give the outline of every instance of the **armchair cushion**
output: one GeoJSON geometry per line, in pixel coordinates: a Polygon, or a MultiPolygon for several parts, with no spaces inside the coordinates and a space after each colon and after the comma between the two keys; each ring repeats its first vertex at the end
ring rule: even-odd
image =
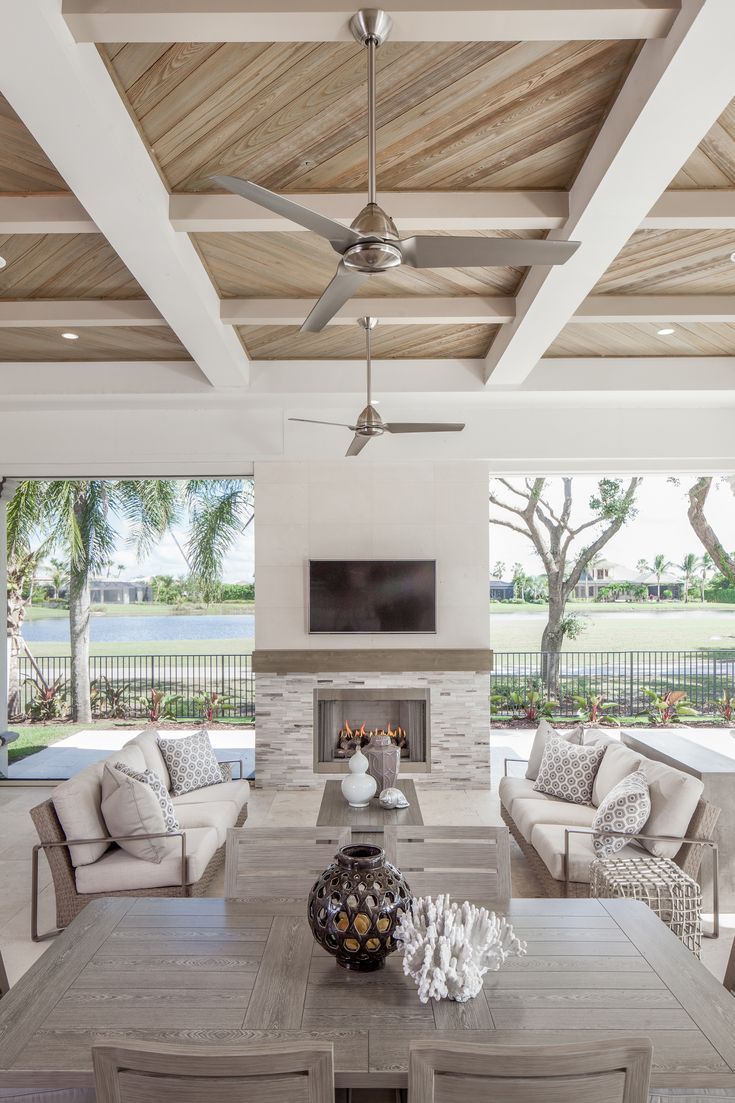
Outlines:
{"type": "Polygon", "coordinates": [[[553,801],[552,796],[534,790],[534,780],[507,775],[501,778],[499,784],[499,794],[501,802],[508,812],[512,812],[516,800],[525,799],[534,799],[542,801],[553,801]]]}
{"type": "Polygon", "coordinates": [[[124,750],[131,746],[139,748],[145,758],[145,767],[154,771],[161,779],[167,791],[171,792],[171,781],[167,767],[158,743],[158,731],[151,729],[143,731],[133,739],[125,744],[124,750]]]}
{"type": "Polygon", "coordinates": [[[171,792],[175,797],[209,786],[223,783],[222,774],[208,735],[204,730],[181,737],[158,736],[158,744],[166,764],[171,780],[171,792]]]}
{"type": "Polygon", "coordinates": [[[576,804],[555,800],[541,801],[530,799],[518,799],[514,802],[512,815],[518,829],[526,841],[530,842],[534,827],[538,824],[551,824],[580,827],[591,827],[596,811],[592,806],[576,804]]]}
{"type": "Polygon", "coordinates": [[[193,828],[211,827],[216,829],[219,847],[225,845],[228,829],[236,825],[240,810],[232,803],[228,801],[209,801],[205,803],[188,803],[180,806],[177,810],[180,826],[186,830],[193,828]]]}
{"type": "MultiPolygon", "coordinates": [[[[555,880],[565,881],[565,827],[561,825],[540,824],[534,827],[531,838],[531,843],[555,880]]],[[[592,835],[582,834],[573,834],[570,838],[570,861],[569,880],[573,882],[590,883],[590,866],[595,857],[592,835]]],[[[641,857],[642,850],[635,844],[628,844],[613,857],[619,859],[641,857]]]]}
{"type": "Polygon", "coordinates": [[[593,783],[592,803],[598,807],[611,791],[627,776],[639,769],[641,762],[641,757],[619,741],[611,741],[605,748],[603,757],[593,783]]]}
{"type": "MultiPolygon", "coordinates": [[[[643,757],[640,765],[648,781],[651,803],[651,812],[643,830],[643,834],[650,834],[680,837],[687,836],[689,826],[704,788],[703,782],[698,778],[660,762],[643,757]]],[[[679,842],[643,842],[642,845],[654,855],[660,857],[674,858],[682,846],[679,842]]]]}
{"type": "Polygon", "coordinates": [[[157,772],[151,769],[147,769],[141,773],[132,770],[120,762],[115,762],[115,768],[121,771],[131,778],[149,786],[160,805],[166,831],[177,831],[179,827],[174,807],[170,796],[157,772]]]}

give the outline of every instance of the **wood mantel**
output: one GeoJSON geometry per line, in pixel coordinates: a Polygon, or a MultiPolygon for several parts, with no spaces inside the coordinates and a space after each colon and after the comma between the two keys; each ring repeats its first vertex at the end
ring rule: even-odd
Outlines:
{"type": "Polygon", "coordinates": [[[492,671],[493,653],[491,649],[464,649],[363,648],[349,649],[257,650],[252,653],[253,673],[296,674],[300,673],[401,672],[432,671],[457,671],[488,672],[492,671]]]}

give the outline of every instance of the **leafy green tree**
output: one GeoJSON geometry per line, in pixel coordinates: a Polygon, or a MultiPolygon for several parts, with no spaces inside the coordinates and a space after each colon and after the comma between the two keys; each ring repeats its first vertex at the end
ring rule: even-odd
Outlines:
{"type": "Polygon", "coordinates": [[[502,580],[505,573],[506,568],[506,564],[501,561],[496,561],[491,572],[493,577],[498,580],[502,580]]]}
{"type": "Polygon", "coordinates": [[[490,523],[504,526],[528,539],[541,559],[548,582],[549,609],[547,623],[542,633],[541,649],[545,654],[543,670],[547,685],[555,689],[558,680],[559,656],[565,636],[580,629],[576,618],[565,617],[566,605],[585,569],[626,522],[635,516],[635,500],[640,478],[631,478],[626,486],[620,479],[601,479],[588,503],[589,515],[585,520],[573,521],[573,478],[566,477],[561,480],[561,504],[555,509],[548,496],[549,480],[542,478],[515,483],[503,478],[493,480],[489,497],[491,505],[500,512],[490,516],[490,523]],[[592,540],[580,545],[580,538],[592,540]]]}
{"type": "MultiPolygon", "coordinates": [[[[691,526],[705,548],[713,564],[728,581],[730,586],[735,586],[735,554],[728,553],[712,527],[705,514],[707,499],[713,483],[713,477],[700,477],[690,488],[688,492],[689,501],[688,516],[691,526]]],[[[735,494],[735,478],[729,477],[727,481],[735,494]]],[[[704,593],[704,585],[701,592],[704,593]]]]}
{"type": "Polygon", "coordinates": [[[687,553],[684,557],[681,563],[676,566],[681,573],[684,589],[684,602],[688,603],[690,589],[698,567],[699,559],[695,553],[687,553]]]}

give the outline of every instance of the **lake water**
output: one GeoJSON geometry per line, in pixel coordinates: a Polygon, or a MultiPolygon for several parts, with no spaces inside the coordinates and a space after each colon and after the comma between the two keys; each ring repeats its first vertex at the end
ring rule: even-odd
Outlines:
{"type": "MultiPolygon", "coordinates": [[[[131,642],[228,639],[254,638],[255,614],[229,615],[216,615],[91,616],[91,643],[127,643],[131,642]]],[[[26,622],[23,629],[23,636],[30,643],[68,643],[70,638],[68,617],[42,619],[26,622]]]]}

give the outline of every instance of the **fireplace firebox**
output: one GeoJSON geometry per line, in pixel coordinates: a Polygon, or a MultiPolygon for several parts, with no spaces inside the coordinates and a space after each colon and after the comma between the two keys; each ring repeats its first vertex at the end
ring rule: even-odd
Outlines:
{"type": "Polygon", "coordinates": [[[365,745],[372,734],[389,734],[401,749],[401,768],[412,773],[430,771],[430,697],[428,688],[337,688],[331,687],[314,689],[314,771],[320,773],[336,773],[345,771],[347,759],[358,743],[365,745]]]}

